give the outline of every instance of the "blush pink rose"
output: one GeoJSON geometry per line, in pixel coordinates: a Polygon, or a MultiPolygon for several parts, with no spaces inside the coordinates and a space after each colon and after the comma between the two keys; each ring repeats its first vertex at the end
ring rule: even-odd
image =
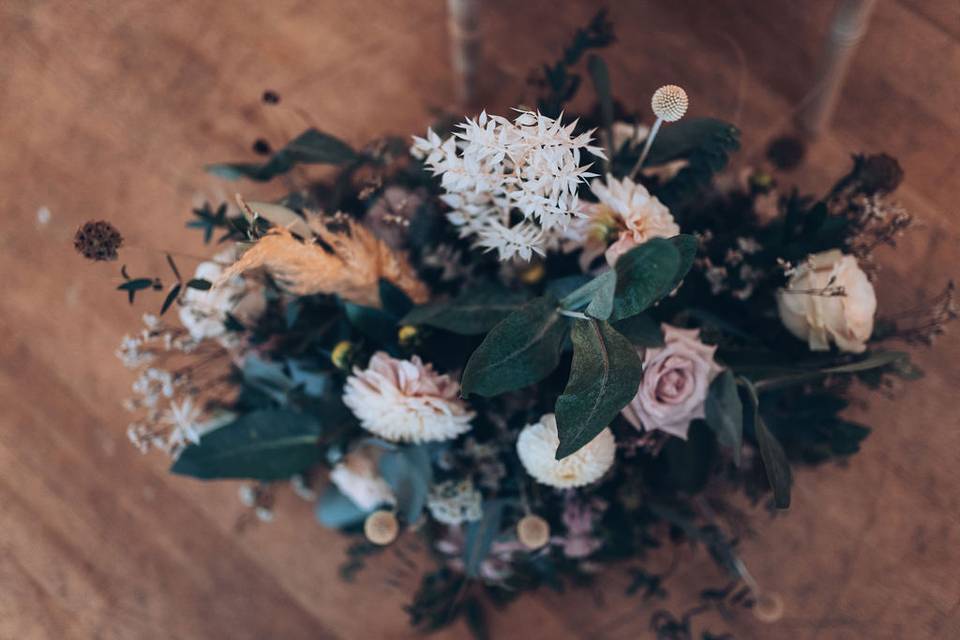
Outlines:
{"type": "Polygon", "coordinates": [[[663,324],[664,338],[664,347],[647,349],[644,361],[644,372],[637,395],[622,411],[625,418],[639,430],[658,430],[686,439],[691,420],[705,417],[704,406],[710,384],[723,369],[714,361],[715,346],[706,345],[699,340],[699,329],[686,330],[663,324]]]}

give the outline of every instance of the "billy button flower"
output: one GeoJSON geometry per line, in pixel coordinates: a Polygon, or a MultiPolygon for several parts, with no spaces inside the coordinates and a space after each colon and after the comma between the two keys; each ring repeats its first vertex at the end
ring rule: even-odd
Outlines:
{"type": "Polygon", "coordinates": [[[331,352],[331,362],[338,368],[342,370],[349,370],[355,354],[355,347],[350,341],[342,340],[336,344],[331,352]]]}
{"type": "Polygon", "coordinates": [[[409,348],[419,344],[421,336],[418,327],[411,325],[403,325],[398,329],[397,336],[400,346],[404,348],[409,348]]]}

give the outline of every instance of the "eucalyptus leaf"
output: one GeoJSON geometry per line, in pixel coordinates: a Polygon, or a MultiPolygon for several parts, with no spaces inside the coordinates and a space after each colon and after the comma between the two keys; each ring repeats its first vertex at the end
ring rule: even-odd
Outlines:
{"type": "Polygon", "coordinates": [[[245,478],[268,481],[286,479],[307,469],[319,459],[321,450],[317,444],[322,427],[316,418],[284,409],[267,409],[250,412],[225,425],[203,435],[199,445],[191,444],[184,450],[171,467],[173,473],[202,479],[245,478]]]}
{"type": "Polygon", "coordinates": [[[590,280],[577,288],[562,298],[560,302],[561,306],[565,309],[573,311],[578,310],[591,303],[595,296],[599,295],[604,298],[610,295],[612,291],[615,291],[617,275],[615,271],[610,270],[590,280]]]}
{"type": "Polygon", "coordinates": [[[500,498],[484,501],[483,508],[483,514],[480,520],[470,523],[467,527],[465,539],[463,560],[466,576],[473,578],[478,576],[483,561],[488,555],[493,543],[500,532],[506,502],[500,498]]]}
{"type": "Polygon", "coordinates": [[[523,294],[508,291],[499,287],[484,287],[467,291],[452,300],[429,303],[415,308],[405,315],[401,322],[410,325],[426,325],[463,335],[477,335],[487,332],[502,320],[521,306],[525,299],[523,294]]]}
{"type": "Polygon", "coordinates": [[[334,485],[329,485],[318,500],[315,507],[315,515],[318,521],[323,525],[330,528],[339,529],[358,525],[365,520],[368,513],[361,509],[351,500],[347,497],[334,485]]]}
{"type": "Polygon", "coordinates": [[[574,352],[569,381],[563,393],[557,400],[556,412],[559,440],[556,458],[561,459],[577,451],[595,438],[636,395],[642,376],[642,363],[633,345],[605,321],[591,320],[575,320],[571,334],[574,352]]]}
{"type": "Polygon", "coordinates": [[[285,374],[283,363],[264,360],[252,352],[245,358],[242,370],[243,379],[245,384],[264,393],[280,404],[286,403],[288,393],[296,384],[285,374]]]}
{"type": "Polygon", "coordinates": [[[388,280],[381,278],[378,284],[380,301],[384,312],[398,319],[402,318],[406,314],[413,308],[413,303],[407,294],[401,289],[388,280]]]}
{"type": "Polygon", "coordinates": [[[309,239],[315,236],[307,224],[304,218],[292,210],[284,206],[277,204],[262,202],[247,202],[246,204],[257,214],[271,223],[276,226],[284,228],[303,239],[309,239]]]}
{"type": "Polygon", "coordinates": [[[754,427],[755,435],[768,480],[773,491],[775,505],[781,509],[789,508],[791,500],[792,473],[785,453],[781,445],[774,435],[770,432],[763,420],[759,408],[759,398],[753,384],[744,378],[738,378],[739,383],[746,389],[751,400],[754,420],[754,427]]]}
{"type": "Polygon", "coordinates": [[[272,156],[266,163],[226,163],[209,165],[205,167],[208,172],[229,180],[234,180],[244,177],[257,181],[267,181],[290,170],[298,164],[323,164],[342,165],[357,159],[358,155],[350,146],[333,136],[312,128],[305,131],[272,156]]]}
{"type": "Polygon", "coordinates": [[[683,279],[692,267],[696,256],[698,242],[694,236],[687,234],[680,234],[669,239],[678,251],[680,259],[679,265],[672,284],[671,291],[681,284],[683,279]]]}
{"type": "Polygon", "coordinates": [[[623,319],[644,311],[673,290],[676,277],[681,267],[681,255],[673,241],[662,238],[654,238],[625,253],[616,261],[616,289],[613,312],[611,319],[615,321],[623,319]]]}
{"type": "Polygon", "coordinates": [[[429,450],[426,445],[411,445],[398,447],[394,450],[385,452],[381,455],[378,466],[381,475],[391,488],[395,496],[398,513],[409,525],[417,521],[426,505],[432,478],[432,470],[429,450]]]}
{"type": "Polygon", "coordinates": [[[465,396],[472,393],[487,397],[522,388],[542,380],[558,366],[568,327],[568,319],[558,313],[556,300],[542,297],[532,300],[497,324],[471,356],[464,371],[461,382],[462,392],[465,396]]]}
{"type": "Polygon", "coordinates": [[[344,310],[347,318],[351,325],[364,335],[380,345],[389,345],[396,341],[397,330],[397,319],[382,310],[364,306],[349,302],[344,302],[344,310]]]}
{"type": "Polygon", "coordinates": [[[170,307],[177,299],[182,289],[181,283],[177,283],[172,286],[165,299],[161,307],[160,314],[162,317],[170,307]]]}
{"type": "Polygon", "coordinates": [[[743,432],[743,408],[737,389],[736,380],[729,369],[722,372],[713,382],[710,386],[705,403],[705,418],[708,425],[714,432],[720,444],[732,450],[735,465],[740,466],[743,432]]]}
{"type": "Polygon", "coordinates": [[[661,325],[646,313],[641,313],[613,323],[612,327],[631,341],[635,346],[648,347],[660,347],[664,345],[664,338],[661,325]]]}
{"type": "Polygon", "coordinates": [[[839,365],[821,367],[811,370],[805,370],[799,367],[783,367],[776,369],[779,375],[772,375],[754,381],[753,385],[758,392],[767,391],[805,383],[830,374],[859,373],[900,363],[910,360],[907,353],[895,351],[882,351],[870,353],[860,360],[839,365]]]}

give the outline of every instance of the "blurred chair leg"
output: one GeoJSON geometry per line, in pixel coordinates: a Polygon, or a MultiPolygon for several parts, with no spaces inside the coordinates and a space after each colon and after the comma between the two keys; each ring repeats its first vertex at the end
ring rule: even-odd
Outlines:
{"type": "Polygon", "coordinates": [[[458,102],[465,107],[472,106],[476,98],[476,82],[478,62],[480,51],[480,39],[478,31],[478,0],[448,0],[449,26],[453,74],[458,102]]]}
{"type": "Polygon", "coordinates": [[[871,13],[877,0],[840,0],[833,19],[814,88],[814,94],[810,102],[799,114],[799,123],[802,130],[811,137],[821,134],[829,127],[832,116],[841,92],[850,62],[859,44],[866,32],[871,13]]]}

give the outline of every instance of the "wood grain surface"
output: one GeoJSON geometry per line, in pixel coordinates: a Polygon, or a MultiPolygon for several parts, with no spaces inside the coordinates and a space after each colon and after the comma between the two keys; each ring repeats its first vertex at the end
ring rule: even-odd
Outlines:
{"type": "MultiPolygon", "coordinates": [[[[397,556],[418,558],[410,542],[402,542],[347,585],[335,575],[347,542],[315,524],[309,505],[286,491],[279,493],[275,521],[236,533],[234,523],[242,511],[235,483],[208,484],[168,475],[164,458],[138,455],[125,441],[126,417],[119,404],[132,380],[113,355],[120,335],[137,327],[140,310],[129,308],[114,290],[116,267],[85,264],[69,248],[73,230],[87,218],[109,218],[119,225],[132,244],[206,255],[198,234],[182,228],[192,204],[234,190],[200,171],[205,162],[250,157],[249,145],[260,135],[278,145],[308,122],[359,144],[383,132],[420,133],[438,108],[452,108],[444,2],[407,0],[48,1],[2,0],[0,10],[0,639],[411,638],[401,606],[416,583],[415,572],[397,556]],[[282,106],[264,110],[257,100],[267,87],[282,94],[282,106]]],[[[743,555],[760,584],[783,595],[787,611],[779,625],[763,625],[746,613],[708,625],[741,638],[839,639],[960,638],[960,413],[957,409],[959,326],[932,349],[915,352],[926,378],[887,397],[860,392],[851,416],[876,428],[851,463],[797,473],[794,506],[782,517],[753,516],[756,535],[743,541],[743,555]]],[[[960,5],[956,0],[881,0],[844,92],[833,130],[810,148],[804,167],[779,179],[819,190],[846,168],[850,151],[887,151],[899,157],[908,175],[900,199],[924,222],[896,250],[883,253],[880,309],[898,309],[922,299],[959,275],[960,5]]],[[[790,128],[791,113],[810,89],[833,5],[829,0],[611,1],[620,39],[607,56],[617,94],[640,106],[660,83],[685,85],[695,114],[730,118],[743,127],[745,147],[738,165],[762,164],[765,142],[790,128]]],[[[568,34],[591,15],[595,2],[486,0],[482,5],[484,107],[501,112],[524,99],[527,70],[556,54],[568,34]]],[[[490,617],[493,638],[647,638],[652,603],[623,596],[624,571],[609,570],[595,592],[537,593],[490,617]]],[[[723,578],[704,555],[683,550],[683,568],[671,578],[668,606],[675,611],[693,603],[702,584],[722,584],[723,578]]],[[[130,251],[125,258],[140,271],[160,269],[156,253],[130,251]]],[[[261,185],[242,184],[250,198],[271,195],[261,185]]],[[[459,624],[436,637],[465,637],[459,624]]]]}

